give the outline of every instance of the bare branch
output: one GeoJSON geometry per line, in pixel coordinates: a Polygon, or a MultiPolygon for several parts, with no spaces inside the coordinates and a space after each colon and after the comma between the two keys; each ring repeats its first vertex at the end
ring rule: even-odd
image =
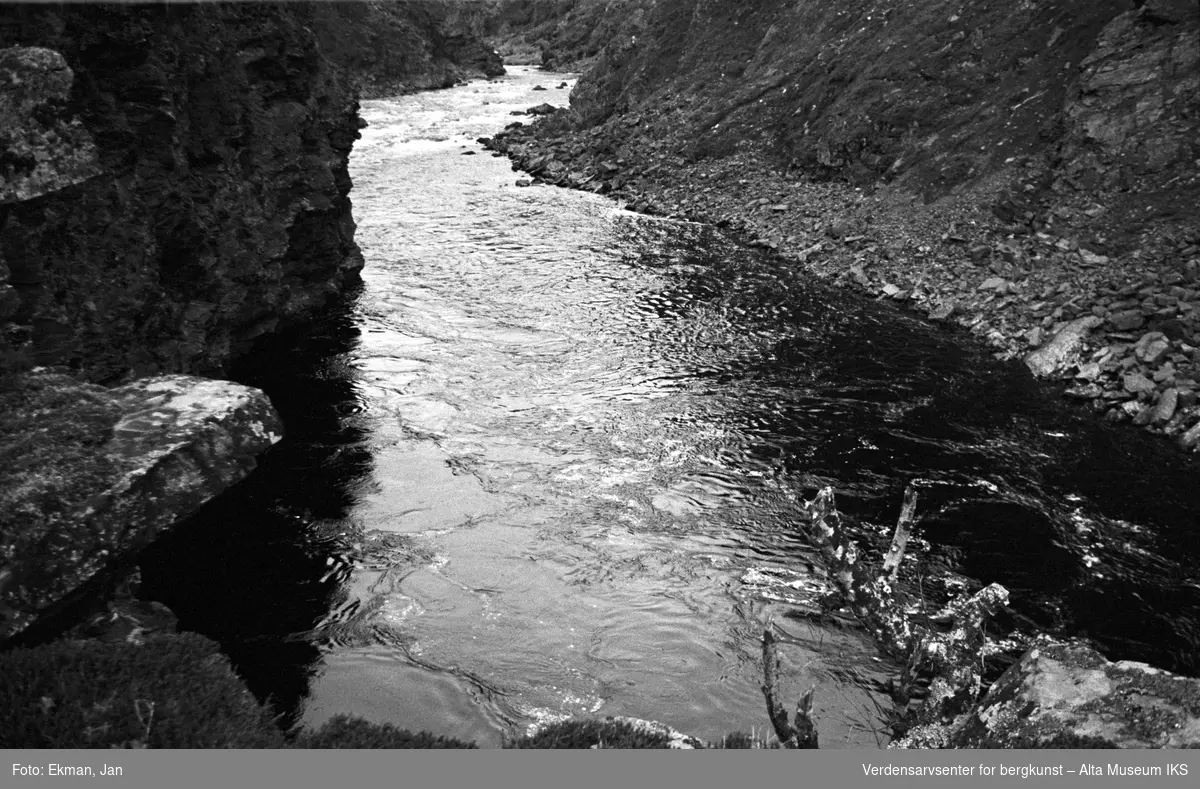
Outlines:
{"type": "Polygon", "coordinates": [[[781,743],[786,749],[794,736],[788,721],[787,711],[779,699],[778,676],[780,661],[773,632],[769,626],[764,630],[762,651],[763,657],[764,683],[762,687],[767,706],[768,716],[781,743]]]}
{"type": "Polygon", "coordinates": [[[917,489],[915,483],[910,483],[906,489],[903,504],[892,541],[883,563],[883,572],[887,574],[891,580],[895,580],[907,546],[915,516],[917,500],[917,489]]]}
{"type": "Polygon", "coordinates": [[[886,580],[879,578],[859,561],[859,553],[857,547],[842,525],[840,515],[836,508],[833,488],[825,487],[808,506],[808,521],[804,529],[810,541],[819,549],[828,573],[845,602],[862,623],[866,626],[882,649],[901,660],[906,660],[916,642],[908,615],[894,600],[891,587],[886,580]]]}
{"type": "MultiPolygon", "coordinates": [[[[906,665],[893,698],[899,706],[905,706],[920,676],[931,677],[930,690],[916,717],[924,721],[953,718],[969,707],[981,690],[983,661],[988,642],[983,626],[986,619],[1007,603],[1008,593],[996,583],[971,596],[960,596],[930,619],[952,624],[948,633],[915,622],[911,612],[903,605],[891,583],[902,560],[914,519],[917,497],[915,485],[909,485],[893,540],[880,573],[865,566],[851,536],[847,532],[835,507],[833,488],[823,488],[806,507],[806,516],[800,523],[811,543],[819,550],[834,587],[833,600],[849,607],[882,649],[906,665]]],[[[798,715],[796,728],[803,728],[802,716],[798,715]]]]}
{"type": "Polygon", "coordinates": [[[815,720],[812,715],[815,686],[810,686],[801,698],[797,705],[793,728],[796,738],[796,748],[805,749],[818,749],[818,734],[815,720]]]}
{"type": "Polygon", "coordinates": [[[788,714],[780,699],[778,680],[780,660],[772,629],[769,625],[763,632],[763,651],[764,683],[762,687],[768,710],[768,716],[783,748],[788,749],[818,749],[818,737],[816,725],[812,715],[815,686],[811,687],[801,698],[797,705],[794,727],[788,720],[788,714]]]}

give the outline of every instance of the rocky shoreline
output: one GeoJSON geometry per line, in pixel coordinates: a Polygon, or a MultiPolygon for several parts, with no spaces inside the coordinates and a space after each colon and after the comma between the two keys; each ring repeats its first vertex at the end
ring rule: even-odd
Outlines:
{"type": "Polygon", "coordinates": [[[770,157],[748,145],[724,159],[692,161],[676,152],[660,129],[665,115],[630,113],[593,128],[582,128],[567,110],[526,125],[514,124],[484,145],[511,158],[515,168],[533,174],[533,181],[606,194],[638,212],[715,224],[750,245],[776,252],[782,264],[801,266],[814,275],[922,313],[932,321],[960,326],[993,346],[997,359],[1023,359],[1035,375],[1061,383],[1065,396],[1081,401],[1107,421],[1128,423],[1170,438],[1191,452],[1200,442],[1200,220],[1166,230],[1153,226],[1104,255],[1097,251],[1096,220],[1110,212],[1103,195],[1061,178],[1047,184],[1041,164],[1030,159],[1023,178],[996,178],[966,193],[926,204],[900,190],[818,180],[779,167],[770,157]]]}
{"type": "Polygon", "coordinates": [[[443,87],[470,76],[503,74],[499,56],[477,36],[483,9],[431,0],[412,4],[311,4],[35,5],[0,8],[0,500],[0,709],[0,746],[260,746],[284,741],[273,712],[259,705],[211,642],[176,630],[170,611],[131,597],[140,551],[253,470],[257,457],[282,435],[282,421],[263,392],[218,379],[267,336],[314,321],[358,282],[363,260],[353,238],[348,157],[360,128],[359,91],[443,87]],[[57,679],[63,672],[79,681],[68,687],[57,679]],[[49,683],[36,693],[32,676],[49,683]]]}

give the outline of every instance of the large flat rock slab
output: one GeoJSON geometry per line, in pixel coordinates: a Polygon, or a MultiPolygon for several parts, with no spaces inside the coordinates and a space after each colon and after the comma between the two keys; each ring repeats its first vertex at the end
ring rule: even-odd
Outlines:
{"type": "Polygon", "coordinates": [[[180,375],[156,376],[111,389],[80,382],[66,375],[34,371],[0,392],[0,640],[13,636],[104,569],[130,557],[162,532],[250,473],[258,455],[282,437],[282,424],[265,393],[231,382],[180,375]]]}

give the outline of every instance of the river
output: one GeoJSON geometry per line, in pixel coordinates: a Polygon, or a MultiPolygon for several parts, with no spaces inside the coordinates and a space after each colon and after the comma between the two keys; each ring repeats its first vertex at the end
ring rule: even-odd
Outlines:
{"type": "Polygon", "coordinates": [[[830,289],[774,257],[738,246],[710,227],[632,214],[596,195],[543,186],[517,187],[518,174],[475,142],[513,120],[510,113],[544,101],[565,104],[572,77],[514,68],[506,79],[364,104],[367,127],[352,156],[354,210],[366,263],[363,287],[342,309],[300,335],[283,338],[244,365],[238,378],[266,389],[286,417],[288,435],[254,474],[149,553],[143,564],[144,592],[173,606],[184,626],[217,638],[258,695],[271,698],[289,720],[312,726],[342,712],[495,745],[535,724],[569,715],[625,715],[654,719],[703,738],[769,727],[761,694],[760,636],[770,621],[781,632],[786,693],[793,699],[813,683],[823,747],[874,747],[887,742],[878,713],[890,703],[881,685],[895,672],[851,621],[806,617],[823,582],[794,524],[798,501],[831,484],[868,550],[883,550],[909,480],[925,480],[906,586],[930,597],[995,581],[1011,589],[1014,610],[997,625],[1002,630],[1091,636],[1111,657],[1139,659],[1191,674],[1200,672],[1200,547],[1193,516],[1200,508],[1195,466],[1159,440],[1099,423],[965,337],[934,327],[896,308],[830,289]]]}

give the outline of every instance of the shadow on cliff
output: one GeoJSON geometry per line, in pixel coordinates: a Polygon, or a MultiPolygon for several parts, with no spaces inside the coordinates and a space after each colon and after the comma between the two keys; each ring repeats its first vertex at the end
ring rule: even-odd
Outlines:
{"type": "Polygon", "coordinates": [[[355,417],[361,410],[353,372],[344,362],[359,336],[350,315],[353,294],[323,319],[303,331],[272,338],[242,360],[233,371],[237,381],[265,390],[284,419],[286,437],[262,458],[253,476],[214,500],[141,556],[142,596],[168,605],[179,617],[179,630],[196,631],[217,641],[256,696],[271,703],[287,727],[295,720],[297,704],[307,694],[310,671],[320,655],[316,645],[290,636],[309,629],[326,614],[337,582],[327,578],[328,543],[320,535],[322,525],[341,520],[354,500],[356,484],[371,472],[371,456],[363,442],[366,433],[355,417]]]}

